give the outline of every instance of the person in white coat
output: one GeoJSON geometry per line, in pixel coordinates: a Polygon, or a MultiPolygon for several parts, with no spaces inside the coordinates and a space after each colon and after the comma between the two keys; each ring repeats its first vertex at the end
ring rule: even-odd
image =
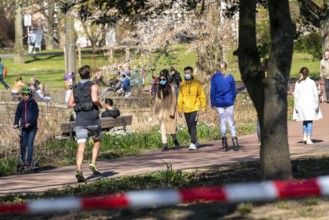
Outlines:
{"type": "Polygon", "coordinates": [[[309,71],[307,67],[302,67],[300,71],[300,79],[296,83],[294,93],[294,108],[293,119],[299,121],[303,121],[303,133],[304,135],[303,140],[304,144],[313,144],[311,138],[313,130],[313,120],[317,120],[322,118],[322,114],[319,107],[319,102],[316,84],[313,80],[308,77],[309,71]]]}

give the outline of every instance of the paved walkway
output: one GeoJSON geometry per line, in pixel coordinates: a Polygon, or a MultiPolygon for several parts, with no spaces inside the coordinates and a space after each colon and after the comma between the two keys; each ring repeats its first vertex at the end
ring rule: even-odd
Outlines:
{"type": "MultiPolygon", "coordinates": [[[[126,175],[137,175],[166,169],[165,163],[172,165],[173,169],[189,170],[202,169],[206,169],[219,166],[225,164],[246,161],[257,160],[259,157],[259,149],[256,134],[252,134],[239,137],[239,142],[242,147],[240,151],[236,152],[232,150],[226,152],[218,151],[221,146],[221,141],[216,141],[205,144],[201,144],[201,148],[196,151],[190,151],[186,148],[178,150],[173,150],[163,153],[158,150],[146,153],[142,155],[102,161],[97,162],[103,174],[96,176],[92,176],[86,164],[84,167],[84,174],[88,181],[98,178],[109,177],[114,178],[126,175]]],[[[75,177],[75,166],[68,166],[40,172],[41,173],[9,176],[0,178],[0,194],[17,193],[41,192],[51,189],[59,189],[64,186],[77,184],[75,177]]],[[[301,142],[302,138],[301,126],[301,122],[289,122],[289,142],[291,155],[293,158],[314,155],[329,154],[329,135],[328,126],[329,104],[322,103],[321,108],[324,118],[314,123],[314,145],[305,145],[301,142]]]]}

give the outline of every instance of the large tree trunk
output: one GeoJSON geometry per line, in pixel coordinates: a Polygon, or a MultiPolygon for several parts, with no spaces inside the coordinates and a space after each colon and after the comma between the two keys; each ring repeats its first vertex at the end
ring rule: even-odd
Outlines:
{"type": "Polygon", "coordinates": [[[65,23],[66,44],[66,73],[69,73],[76,72],[76,60],[75,41],[74,21],[74,20],[73,16],[68,12],[66,12],[65,23]]]}
{"type": "Polygon", "coordinates": [[[13,58],[14,63],[24,64],[25,63],[24,58],[23,38],[23,33],[22,14],[22,4],[21,0],[16,0],[15,21],[15,49],[14,60],[13,58]]]}
{"type": "Polygon", "coordinates": [[[323,52],[327,50],[329,50],[329,9],[328,11],[329,4],[329,0],[324,0],[324,5],[323,16],[320,22],[320,26],[322,38],[322,50],[323,52]]]}
{"type": "Polygon", "coordinates": [[[54,20],[55,4],[53,0],[48,0],[48,12],[47,27],[48,31],[46,41],[46,49],[49,50],[53,50],[54,48],[54,20]]]}
{"type": "Polygon", "coordinates": [[[283,178],[290,178],[292,175],[290,158],[288,140],[287,136],[288,132],[287,119],[287,88],[292,59],[293,47],[293,42],[295,30],[291,20],[288,0],[269,0],[269,9],[271,33],[271,50],[268,69],[269,68],[268,78],[266,79],[265,92],[264,118],[262,126],[262,140],[261,157],[261,162],[263,170],[263,175],[266,179],[283,178]]]}
{"type": "Polygon", "coordinates": [[[263,179],[268,179],[287,178],[291,177],[291,168],[287,136],[287,84],[291,63],[293,43],[293,27],[290,18],[288,0],[276,0],[269,1],[272,44],[272,49],[270,57],[270,61],[268,78],[264,78],[264,71],[260,66],[260,57],[257,49],[256,38],[256,0],[240,0],[239,47],[237,53],[239,60],[239,67],[241,75],[250,96],[256,108],[261,129],[261,140],[262,144],[260,152],[262,172],[263,179]]]}

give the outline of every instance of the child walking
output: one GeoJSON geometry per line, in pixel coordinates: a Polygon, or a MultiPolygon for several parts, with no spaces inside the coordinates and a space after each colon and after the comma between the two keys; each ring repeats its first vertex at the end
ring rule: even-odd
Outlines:
{"type": "Polygon", "coordinates": [[[37,132],[37,121],[39,114],[39,110],[38,105],[32,97],[32,89],[26,86],[21,91],[23,100],[19,102],[16,110],[14,122],[14,128],[21,127],[21,159],[24,163],[28,170],[31,165],[33,157],[34,142],[35,136],[37,132]],[[26,160],[26,147],[28,147],[28,155],[26,160]]]}

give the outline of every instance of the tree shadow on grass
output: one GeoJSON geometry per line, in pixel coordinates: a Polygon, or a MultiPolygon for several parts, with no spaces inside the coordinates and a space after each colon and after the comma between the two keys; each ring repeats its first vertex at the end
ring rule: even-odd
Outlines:
{"type": "Polygon", "coordinates": [[[25,62],[27,64],[36,62],[40,61],[44,61],[59,57],[63,56],[59,54],[54,54],[56,55],[46,56],[48,57],[42,56],[43,57],[34,56],[32,60],[29,60],[25,62]]]}

